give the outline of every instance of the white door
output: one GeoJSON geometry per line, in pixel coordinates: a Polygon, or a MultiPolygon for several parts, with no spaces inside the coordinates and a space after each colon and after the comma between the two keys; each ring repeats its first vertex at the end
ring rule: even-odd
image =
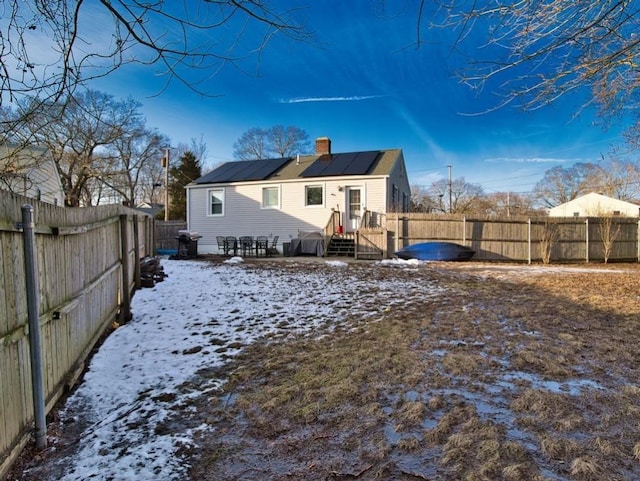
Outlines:
{"type": "Polygon", "coordinates": [[[362,215],[362,207],[361,188],[357,187],[347,187],[347,193],[346,206],[347,204],[346,215],[347,219],[345,225],[347,232],[354,232],[359,228],[362,215]]]}

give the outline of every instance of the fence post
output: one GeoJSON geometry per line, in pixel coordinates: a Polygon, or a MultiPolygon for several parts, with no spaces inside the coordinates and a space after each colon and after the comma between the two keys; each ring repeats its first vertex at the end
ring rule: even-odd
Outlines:
{"type": "Polygon", "coordinates": [[[462,240],[463,240],[462,244],[465,245],[466,245],[466,216],[463,216],[462,220],[463,228],[463,236],[462,240]]]}
{"type": "Polygon", "coordinates": [[[640,218],[638,221],[637,241],[637,261],[640,262],[640,218]]]}
{"type": "Polygon", "coordinates": [[[587,217],[585,220],[586,232],[585,236],[586,244],[586,263],[589,263],[589,251],[590,247],[589,232],[589,220],[587,217]]]}
{"type": "Polygon", "coordinates": [[[22,208],[23,237],[24,245],[24,259],[26,283],[27,307],[29,334],[33,404],[34,406],[35,436],[37,449],[44,449],[47,445],[46,433],[47,429],[46,422],[46,412],[44,388],[41,341],[39,319],[40,304],[39,299],[39,288],[37,258],[35,251],[35,245],[33,207],[26,203],[22,208]]]}
{"type": "Polygon", "coordinates": [[[527,221],[528,227],[528,264],[532,264],[532,256],[531,252],[532,248],[531,244],[532,242],[532,225],[531,220],[529,217],[527,221]]]}
{"type": "Polygon", "coordinates": [[[156,250],[155,241],[156,243],[155,234],[155,218],[148,216],[146,224],[147,234],[147,246],[148,244],[147,254],[150,256],[155,256],[156,250]]]}
{"type": "Polygon", "coordinates": [[[137,290],[141,288],[141,277],[140,254],[140,247],[139,222],[139,216],[134,213],[133,218],[134,249],[135,254],[134,257],[134,275],[135,289],[137,290]]]}
{"type": "Polygon", "coordinates": [[[395,231],[396,231],[395,237],[396,237],[395,241],[395,245],[394,247],[396,251],[400,249],[400,241],[399,243],[400,233],[399,231],[400,227],[400,218],[399,213],[396,213],[396,227],[395,231]]]}
{"type": "Polygon", "coordinates": [[[359,230],[356,230],[355,234],[354,253],[354,259],[357,260],[358,258],[358,247],[360,240],[359,230]]]}
{"type": "Polygon", "coordinates": [[[119,317],[120,324],[124,324],[131,320],[131,296],[129,280],[130,267],[129,265],[128,216],[123,213],[120,217],[121,248],[122,278],[122,296],[119,317]]]}

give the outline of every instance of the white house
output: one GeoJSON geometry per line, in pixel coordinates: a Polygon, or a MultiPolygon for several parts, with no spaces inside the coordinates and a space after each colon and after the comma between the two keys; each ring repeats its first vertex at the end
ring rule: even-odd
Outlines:
{"type": "Polygon", "coordinates": [[[609,216],[640,217],[640,205],[635,204],[592,192],[557,206],[549,210],[549,216],[556,217],[598,217],[609,216]]]}
{"type": "Polygon", "coordinates": [[[200,234],[198,253],[218,253],[217,236],[254,236],[265,235],[272,239],[278,235],[280,245],[296,237],[300,231],[322,231],[339,212],[340,231],[353,232],[360,227],[365,212],[374,218],[379,218],[386,213],[394,211],[407,212],[409,207],[410,188],[402,151],[398,149],[343,153],[332,153],[330,138],[323,137],[316,139],[315,155],[304,155],[288,158],[227,162],[187,186],[187,220],[189,229],[200,234]]]}
{"type": "Polygon", "coordinates": [[[65,197],[61,180],[56,166],[47,149],[38,147],[18,147],[13,145],[1,144],[0,149],[0,189],[8,191],[55,205],[63,206],[65,197]]]}

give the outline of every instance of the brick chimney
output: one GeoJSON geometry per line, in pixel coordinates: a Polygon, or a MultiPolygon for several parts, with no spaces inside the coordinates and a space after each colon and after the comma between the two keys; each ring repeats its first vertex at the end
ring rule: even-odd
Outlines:
{"type": "Polygon", "coordinates": [[[322,155],[331,154],[331,140],[327,137],[320,137],[316,139],[316,155],[322,155]]]}

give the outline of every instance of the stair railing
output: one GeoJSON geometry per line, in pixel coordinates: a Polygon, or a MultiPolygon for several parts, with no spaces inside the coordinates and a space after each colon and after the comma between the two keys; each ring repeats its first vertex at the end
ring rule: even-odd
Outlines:
{"type": "Polygon", "coordinates": [[[325,255],[328,250],[329,245],[331,241],[332,236],[338,231],[340,226],[341,215],[340,211],[333,210],[326,225],[324,229],[324,249],[325,255]]]}

